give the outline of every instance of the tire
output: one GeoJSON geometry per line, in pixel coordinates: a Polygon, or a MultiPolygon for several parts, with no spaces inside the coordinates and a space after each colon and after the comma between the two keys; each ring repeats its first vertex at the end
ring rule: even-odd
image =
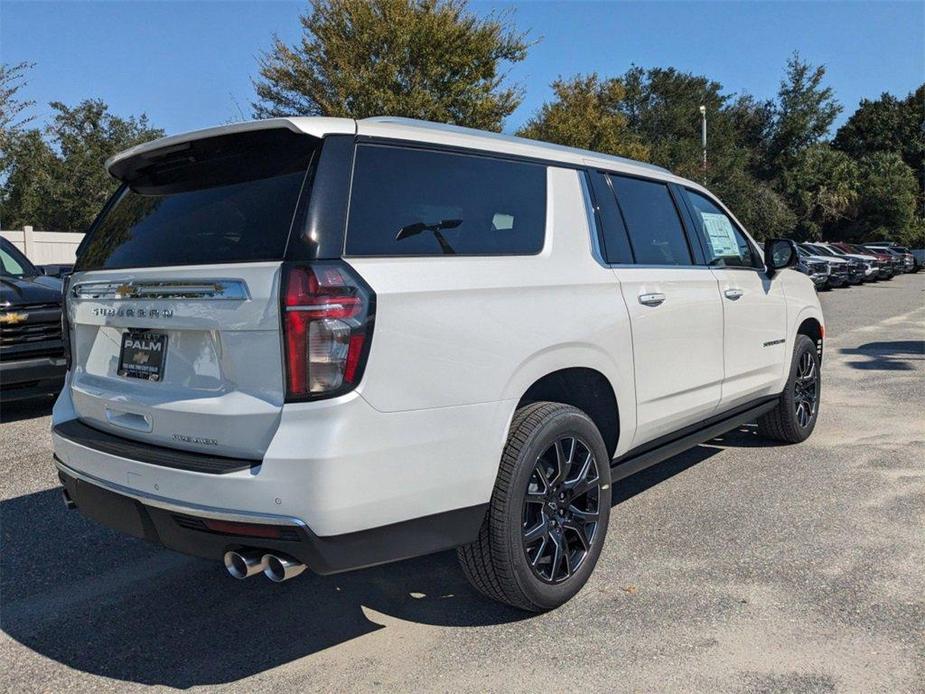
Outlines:
{"type": "Polygon", "coordinates": [[[526,611],[540,612],[556,608],[574,596],[586,583],[596,564],[606,537],[611,501],[609,456],[599,430],[585,413],[570,405],[539,401],[518,409],[514,415],[486,517],[477,540],[456,550],[464,575],[476,589],[487,597],[526,611]]]}
{"type": "Polygon", "coordinates": [[[813,340],[805,335],[799,334],[796,339],[789,377],[779,401],[774,409],[760,417],[758,421],[759,434],[767,438],[788,443],[801,443],[810,436],[816,424],[821,396],[820,358],[813,340]]]}

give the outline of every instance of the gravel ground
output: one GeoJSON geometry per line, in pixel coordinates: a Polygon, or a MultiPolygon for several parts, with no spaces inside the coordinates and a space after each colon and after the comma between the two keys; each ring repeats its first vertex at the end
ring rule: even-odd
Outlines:
{"type": "Polygon", "coordinates": [[[325,579],[308,574],[280,586],[261,579],[233,582],[218,565],[177,555],[103,529],[62,508],[50,456],[48,402],[4,408],[0,425],[0,505],[3,545],[0,554],[0,687],[7,691],[130,690],[147,686],[187,688],[217,685],[244,691],[351,690],[521,691],[534,689],[604,691],[925,691],[925,342],[925,273],[821,295],[828,323],[822,411],[815,435],[803,446],[770,447],[747,426],[620,483],[605,552],[588,586],[569,604],[550,614],[528,617],[482,599],[464,583],[451,552],[325,579]]]}

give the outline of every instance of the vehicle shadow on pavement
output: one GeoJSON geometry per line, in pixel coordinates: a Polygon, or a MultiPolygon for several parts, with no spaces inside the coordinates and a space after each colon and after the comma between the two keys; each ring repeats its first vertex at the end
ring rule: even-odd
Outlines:
{"type": "Polygon", "coordinates": [[[54,397],[32,399],[15,401],[0,404],[0,423],[10,423],[39,417],[43,417],[51,415],[53,406],[55,401],[54,397]]]}
{"type": "MultiPolygon", "coordinates": [[[[280,585],[258,576],[242,582],[229,578],[220,564],[183,556],[107,529],[65,509],[58,488],[1,501],[2,547],[0,554],[0,628],[18,642],[44,656],[79,671],[125,681],[182,688],[237,681],[387,627],[376,613],[423,624],[464,627],[503,624],[532,616],[485,599],[468,585],[458,567],[453,551],[335,576],[321,577],[308,573],[280,585]]],[[[701,445],[620,482],[615,488],[614,506],[703,461],[722,449],[701,445]]]]}
{"type": "Polygon", "coordinates": [[[711,442],[719,446],[737,448],[756,448],[779,447],[786,444],[765,438],[760,435],[758,429],[757,424],[745,424],[738,427],[712,439],[711,442]]]}
{"type": "Polygon", "coordinates": [[[919,340],[899,340],[895,341],[880,341],[867,343],[854,348],[844,348],[840,350],[841,354],[866,357],[866,360],[845,361],[848,367],[863,370],[877,370],[906,371],[913,370],[914,366],[909,362],[925,360],[925,341],[919,340]]]}
{"type": "Polygon", "coordinates": [[[454,551],[326,578],[307,573],[292,581],[276,585],[260,575],[241,582],[230,578],[220,564],[179,555],[91,523],[63,506],[59,490],[52,489],[0,502],[3,547],[0,553],[0,627],[7,635],[43,656],[80,671],[126,681],[183,688],[232,682],[385,628],[376,612],[402,620],[444,626],[494,625],[525,619],[531,615],[488,601],[472,589],[459,571],[454,551]]]}

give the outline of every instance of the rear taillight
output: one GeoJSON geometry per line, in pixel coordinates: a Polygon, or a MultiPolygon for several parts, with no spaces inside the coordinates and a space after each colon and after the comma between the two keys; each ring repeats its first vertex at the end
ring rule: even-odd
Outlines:
{"type": "Polygon", "coordinates": [[[317,262],[310,265],[285,266],[283,277],[282,294],[283,329],[286,370],[287,400],[303,400],[336,396],[353,389],[361,379],[371,339],[376,296],[357,274],[343,262],[317,262]]]}

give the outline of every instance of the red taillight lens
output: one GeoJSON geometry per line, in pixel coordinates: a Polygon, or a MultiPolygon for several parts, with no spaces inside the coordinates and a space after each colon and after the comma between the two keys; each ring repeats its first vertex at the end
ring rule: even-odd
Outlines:
{"type": "Polygon", "coordinates": [[[292,399],[308,399],[338,395],[353,389],[361,378],[371,335],[374,310],[374,293],[347,265],[340,263],[314,263],[309,266],[290,266],[286,268],[282,294],[283,325],[286,361],[287,398],[292,399]]]}

